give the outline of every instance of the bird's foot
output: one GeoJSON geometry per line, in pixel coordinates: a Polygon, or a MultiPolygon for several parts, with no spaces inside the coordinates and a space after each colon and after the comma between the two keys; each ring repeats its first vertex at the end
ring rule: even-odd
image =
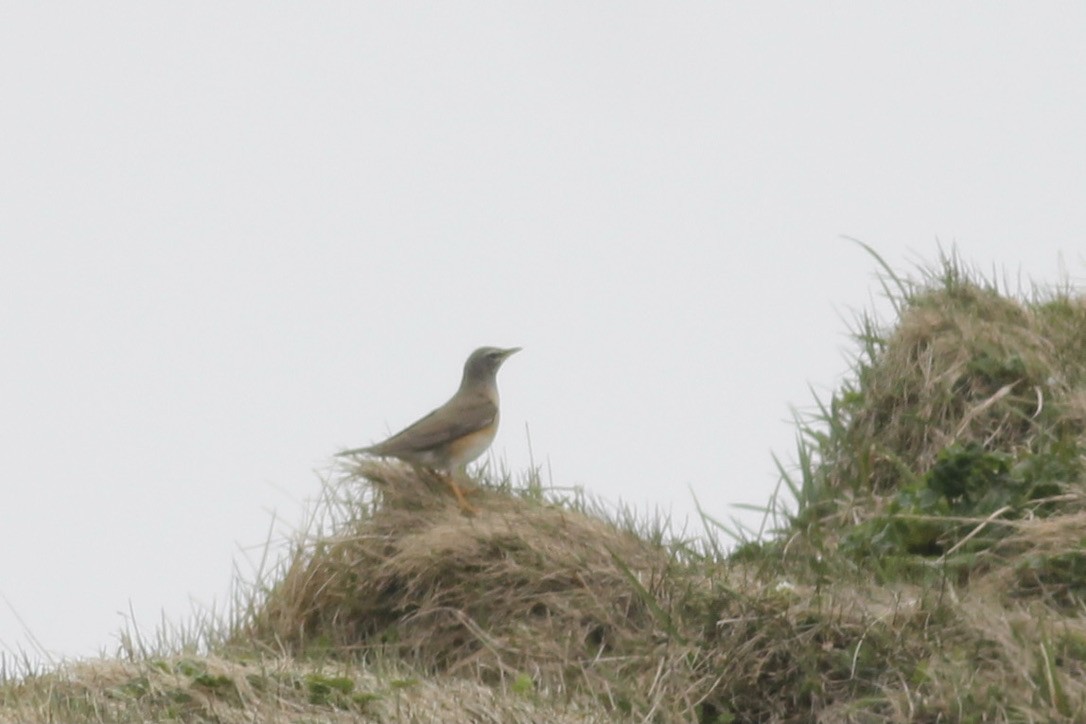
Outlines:
{"type": "Polygon", "coordinates": [[[443,479],[454,495],[460,508],[462,514],[468,516],[472,516],[478,513],[478,509],[471,505],[466,498],[466,493],[470,494],[474,490],[461,488],[451,476],[443,476],[443,479]]]}

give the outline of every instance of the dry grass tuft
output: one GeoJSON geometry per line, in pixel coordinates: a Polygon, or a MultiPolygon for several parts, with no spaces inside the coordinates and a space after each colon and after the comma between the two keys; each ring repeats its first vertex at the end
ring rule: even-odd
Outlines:
{"type": "Polygon", "coordinates": [[[675,589],[674,560],[662,547],[597,517],[535,498],[482,488],[471,495],[479,514],[464,518],[434,476],[396,464],[369,462],[357,466],[338,488],[371,488],[370,503],[362,508],[338,506],[333,534],[299,542],[285,571],[244,632],[244,637],[293,653],[320,648],[340,652],[392,654],[432,672],[467,677],[500,687],[523,680],[554,697],[586,692],[621,709],[663,701],[693,709],[701,675],[685,659],[692,654],[666,613],[684,594],[675,589]]]}
{"type": "Polygon", "coordinates": [[[798,500],[797,528],[808,530],[800,539],[821,546],[867,549],[875,556],[900,550],[912,554],[940,555],[973,551],[1010,530],[1009,521],[1080,510],[1086,438],[1086,301],[1065,289],[1035,293],[1032,299],[1015,299],[963,267],[959,260],[950,256],[920,284],[892,277],[899,320],[887,331],[865,316],[854,333],[861,346],[854,377],[809,420],[801,421],[801,480],[787,480],[798,500]]]}
{"type": "MultiPolygon", "coordinates": [[[[833,462],[839,467],[827,480],[831,484],[868,487],[878,491],[892,490],[901,483],[903,466],[918,475],[930,470],[940,452],[957,443],[970,442],[1012,453],[1033,449],[1041,435],[1079,434],[1086,430],[1086,411],[1081,384],[1083,358],[1068,357],[1064,351],[1078,342],[1086,326],[1086,315],[1073,327],[1066,318],[1039,312],[968,280],[957,280],[948,288],[926,290],[909,299],[900,320],[859,380],[863,398],[848,407],[848,439],[842,442],[847,455],[833,462]]],[[[1082,309],[1082,300],[1066,303],[1069,309],[1082,309]]]]}

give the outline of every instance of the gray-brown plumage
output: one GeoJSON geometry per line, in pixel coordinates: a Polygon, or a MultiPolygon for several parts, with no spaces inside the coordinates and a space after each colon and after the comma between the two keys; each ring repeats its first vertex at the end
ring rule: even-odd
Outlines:
{"type": "Polygon", "coordinates": [[[366,454],[382,457],[395,457],[411,464],[445,472],[447,482],[465,511],[472,510],[452,477],[465,477],[466,466],[485,451],[496,435],[500,416],[496,375],[503,362],[521,348],[482,347],[474,351],[466,361],[459,389],[445,404],[386,440],[370,446],[340,452],[339,457],[366,454]]]}

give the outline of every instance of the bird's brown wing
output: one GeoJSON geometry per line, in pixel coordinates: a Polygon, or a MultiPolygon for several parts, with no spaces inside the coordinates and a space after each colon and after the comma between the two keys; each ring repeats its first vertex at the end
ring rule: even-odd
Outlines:
{"type": "Polygon", "coordinates": [[[455,398],[388,439],[367,449],[370,453],[378,455],[396,455],[426,451],[486,428],[494,422],[498,412],[497,406],[487,397],[481,395],[468,398],[455,398]]]}

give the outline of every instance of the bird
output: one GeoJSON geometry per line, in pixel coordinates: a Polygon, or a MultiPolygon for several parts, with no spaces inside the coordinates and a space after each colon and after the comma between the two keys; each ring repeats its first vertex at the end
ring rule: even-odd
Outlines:
{"type": "Polygon", "coordinates": [[[481,347],[472,352],[465,363],[461,383],[455,394],[444,404],[386,440],[366,447],[347,450],[337,453],[339,457],[366,455],[397,458],[414,466],[423,467],[445,475],[439,475],[450,489],[465,515],[476,512],[466,499],[455,478],[466,479],[466,466],[481,455],[491,444],[497,432],[499,420],[499,396],[496,381],[497,372],[507,358],[519,351],[520,347],[505,348],[481,347]]]}

